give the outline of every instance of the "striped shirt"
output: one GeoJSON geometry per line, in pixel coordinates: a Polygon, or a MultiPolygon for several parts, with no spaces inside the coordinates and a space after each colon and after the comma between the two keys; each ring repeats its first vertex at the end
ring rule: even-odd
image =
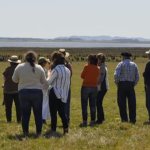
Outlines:
{"type": "Polygon", "coordinates": [[[66,65],[58,65],[53,69],[52,70],[50,74],[50,77],[48,78],[48,82],[52,89],[53,87],[55,94],[58,99],[62,99],[60,100],[64,103],[68,102],[67,101],[69,88],[70,86],[70,70],[66,67],[64,66],[66,65]]]}
{"type": "Polygon", "coordinates": [[[118,84],[119,81],[129,81],[134,82],[135,86],[136,85],[139,79],[139,74],[137,65],[129,59],[126,59],[124,60],[117,65],[114,75],[114,79],[116,84],[118,84]]]}

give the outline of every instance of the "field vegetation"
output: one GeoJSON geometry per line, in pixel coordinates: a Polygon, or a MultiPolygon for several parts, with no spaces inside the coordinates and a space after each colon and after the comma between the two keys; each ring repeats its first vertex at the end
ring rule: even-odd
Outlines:
{"type": "MultiPolygon", "coordinates": [[[[147,60],[144,55],[145,48],[138,53],[136,53],[133,49],[132,52],[137,55],[135,61],[139,67],[140,77],[140,81],[136,87],[137,107],[137,123],[134,125],[127,123],[121,123],[120,121],[118,108],[117,103],[117,89],[114,83],[113,76],[114,70],[117,64],[121,59],[119,50],[114,51],[112,50],[105,54],[117,57],[118,61],[117,62],[116,57],[113,61],[112,59],[108,60],[107,64],[109,72],[109,78],[110,88],[104,100],[104,108],[106,121],[101,125],[97,125],[94,127],[80,128],[79,125],[82,120],[81,115],[80,92],[82,81],[80,78],[80,74],[86,62],[87,61],[81,59],[77,60],[73,59],[72,62],[73,71],[71,93],[72,96],[71,101],[71,120],[69,134],[65,136],[62,136],[62,129],[60,119],[59,119],[57,128],[58,134],[54,136],[48,137],[44,136],[50,129],[50,121],[48,121],[48,124],[43,126],[43,136],[39,138],[35,138],[35,128],[33,115],[31,116],[30,123],[30,137],[26,140],[22,140],[22,132],[21,125],[16,123],[16,120],[14,108],[13,109],[13,119],[12,123],[6,123],[5,114],[5,107],[1,105],[3,100],[3,88],[0,89],[0,149],[29,150],[37,149],[42,150],[75,150],[79,149],[97,150],[101,149],[112,150],[133,150],[150,149],[150,126],[146,125],[142,123],[148,119],[147,113],[145,105],[145,95],[144,90],[143,79],[142,74],[147,60]]],[[[81,50],[81,52],[78,50],[73,50],[71,54],[72,54],[72,58],[77,57],[87,57],[88,53],[95,53],[104,51],[102,50],[81,50]]],[[[3,49],[0,51],[0,55],[5,55],[9,56],[13,54],[22,55],[27,49],[19,50],[20,49],[9,50],[3,49]]],[[[3,80],[2,73],[8,64],[7,62],[1,61],[0,64],[1,67],[0,72],[0,85],[3,85],[3,80]]],[[[40,50],[38,53],[44,56],[49,56],[52,50],[50,51],[46,50],[44,51],[40,50]]]]}

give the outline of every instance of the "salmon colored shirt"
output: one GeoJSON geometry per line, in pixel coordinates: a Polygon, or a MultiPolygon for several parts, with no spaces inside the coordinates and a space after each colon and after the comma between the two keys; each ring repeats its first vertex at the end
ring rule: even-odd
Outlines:
{"type": "Polygon", "coordinates": [[[81,74],[81,78],[83,79],[83,83],[82,86],[87,87],[97,87],[98,81],[98,80],[100,77],[100,68],[99,70],[98,66],[90,64],[89,64],[85,66],[81,74]]]}

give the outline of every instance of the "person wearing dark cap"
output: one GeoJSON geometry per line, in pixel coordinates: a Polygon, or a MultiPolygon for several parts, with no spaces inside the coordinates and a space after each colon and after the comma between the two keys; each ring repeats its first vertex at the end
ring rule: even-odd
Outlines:
{"type": "Polygon", "coordinates": [[[15,69],[20,62],[21,64],[21,61],[17,58],[19,57],[14,55],[12,56],[8,59],[8,61],[10,64],[10,66],[6,68],[4,72],[3,71],[4,80],[4,84],[3,88],[4,94],[4,101],[6,113],[6,116],[7,122],[11,122],[12,120],[12,107],[13,101],[14,101],[16,109],[16,115],[18,124],[19,123],[21,122],[21,118],[20,103],[18,97],[18,84],[13,82],[12,80],[12,76],[14,72],[15,69]]]}
{"type": "Polygon", "coordinates": [[[126,52],[121,53],[123,59],[117,66],[115,70],[114,77],[114,79],[118,89],[117,94],[118,104],[120,113],[121,121],[124,122],[128,122],[127,109],[126,102],[127,104],[126,99],[128,99],[129,117],[130,123],[131,123],[135,124],[136,120],[136,99],[135,92],[134,88],[137,83],[139,80],[139,74],[137,65],[132,61],[131,60],[130,58],[132,55],[133,54],[126,52]]]}
{"type": "Polygon", "coordinates": [[[145,90],[146,98],[146,106],[148,113],[148,117],[149,117],[147,122],[144,123],[146,124],[150,124],[150,50],[145,52],[147,55],[149,60],[146,65],[145,68],[143,75],[144,79],[145,90]]]}

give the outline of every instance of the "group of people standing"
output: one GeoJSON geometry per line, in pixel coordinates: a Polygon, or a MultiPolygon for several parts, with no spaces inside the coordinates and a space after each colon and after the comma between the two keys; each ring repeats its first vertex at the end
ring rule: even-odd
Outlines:
{"type": "MultiPolygon", "coordinates": [[[[65,53],[65,49],[61,49],[52,53],[51,58],[51,64],[49,67],[49,61],[45,58],[39,58],[39,64],[37,64],[37,54],[33,51],[28,51],[24,56],[23,63],[20,63],[17,56],[12,56],[9,63],[16,66],[12,68],[11,64],[3,73],[4,77],[4,95],[8,93],[11,101],[16,100],[12,96],[12,92],[7,92],[6,88],[8,91],[7,84],[8,76],[11,76],[10,79],[12,83],[16,85],[16,89],[15,90],[17,97],[18,104],[16,108],[17,115],[19,113],[20,117],[18,122],[22,121],[22,127],[24,136],[29,136],[29,122],[32,108],[35,120],[36,128],[36,132],[37,136],[40,136],[42,131],[42,125],[46,120],[49,115],[51,118],[51,129],[54,133],[56,131],[57,121],[57,111],[61,118],[63,125],[63,130],[65,135],[68,131],[69,117],[70,106],[68,103],[70,102],[69,98],[70,94],[70,83],[72,71],[71,66],[64,57],[69,54],[65,53]],[[10,67],[12,73],[7,76],[6,73],[9,69],[10,67]]],[[[4,96],[4,102],[6,107],[6,117],[8,122],[11,122],[11,114],[12,102],[10,107],[8,107],[7,102],[9,100],[8,97],[4,96]]]]}
{"type": "Polygon", "coordinates": [[[103,99],[108,89],[108,79],[107,74],[108,76],[107,67],[105,64],[105,55],[102,53],[98,53],[100,54],[94,55],[92,54],[88,56],[88,60],[87,64],[84,68],[81,74],[81,79],[82,77],[83,81],[81,89],[81,98],[82,116],[83,122],[79,125],[82,127],[86,127],[87,125],[88,115],[87,110],[88,102],[89,100],[90,112],[91,117],[90,126],[94,126],[96,124],[94,123],[101,124],[105,120],[103,108],[103,99]],[[97,113],[97,120],[96,117],[96,111],[97,113]]]}
{"type": "MultiPolygon", "coordinates": [[[[37,136],[41,135],[42,129],[42,125],[49,117],[51,121],[51,130],[55,132],[57,125],[57,111],[61,118],[63,126],[63,130],[64,134],[68,133],[70,118],[71,79],[72,73],[72,69],[71,64],[67,61],[66,57],[70,54],[64,50],[66,49],[60,49],[52,53],[51,57],[51,61],[44,57],[40,57],[37,61],[37,54],[33,51],[29,51],[24,55],[24,59],[22,63],[17,56],[13,55],[7,60],[10,62],[10,66],[6,68],[3,74],[4,78],[4,84],[3,88],[4,92],[4,101],[6,110],[6,114],[7,122],[11,122],[11,112],[13,100],[14,100],[16,106],[16,110],[17,122],[20,123],[21,121],[24,136],[28,136],[29,132],[29,122],[31,113],[31,109],[33,109],[36,127],[36,132],[37,136]],[[38,60],[38,64],[36,63],[38,60]]],[[[88,101],[89,101],[91,121],[90,122],[90,126],[94,126],[96,124],[101,124],[105,121],[105,117],[103,107],[103,99],[109,88],[108,77],[108,72],[107,67],[105,63],[106,58],[103,53],[98,53],[97,55],[91,54],[88,56],[87,65],[85,65],[81,73],[81,77],[83,81],[81,89],[81,98],[82,118],[82,122],[79,127],[86,127],[88,124],[88,101]]],[[[117,97],[120,115],[122,122],[127,122],[129,121],[134,124],[136,121],[136,98],[134,88],[139,80],[139,73],[137,65],[130,59],[132,54],[127,52],[123,52],[122,55],[123,59],[117,66],[114,73],[114,80],[117,87],[117,97]],[[128,101],[129,114],[128,118],[127,111],[127,103],[128,101]]],[[[144,78],[145,89],[146,95],[146,105],[149,115],[149,125],[150,123],[150,61],[146,65],[145,70],[143,74],[144,78]]],[[[150,51],[147,51],[146,53],[150,60],[150,51]]]]}

